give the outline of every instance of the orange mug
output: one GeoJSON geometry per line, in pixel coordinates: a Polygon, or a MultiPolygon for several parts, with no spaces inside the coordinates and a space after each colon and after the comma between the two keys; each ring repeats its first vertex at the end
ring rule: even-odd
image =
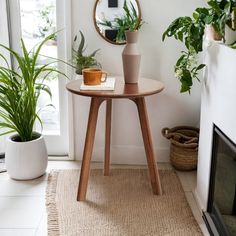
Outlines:
{"type": "Polygon", "coordinates": [[[96,68],[87,68],[82,70],[84,84],[87,85],[99,85],[107,80],[107,72],[100,70],[102,69],[96,68]],[[103,75],[105,75],[104,79],[103,76],[103,75]]]}

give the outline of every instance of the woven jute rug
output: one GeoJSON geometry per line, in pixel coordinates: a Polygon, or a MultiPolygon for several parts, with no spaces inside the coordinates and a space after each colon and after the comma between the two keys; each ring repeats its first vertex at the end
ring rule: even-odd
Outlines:
{"type": "Polygon", "coordinates": [[[48,235],[51,236],[59,235],[64,236],[148,236],[193,236],[202,235],[202,234],[193,216],[190,208],[187,202],[181,185],[174,171],[170,170],[161,170],[160,175],[164,194],[160,196],[153,195],[151,188],[147,170],[143,169],[114,169],[108,177],[103,176],[102,170],[91,170],[88,187],[86,202],[77,202],[76,199],[79,176],[79,170],[72,170],[52,171],[49,176],[47,189],[46,200],[48,215],[48,235]]]}

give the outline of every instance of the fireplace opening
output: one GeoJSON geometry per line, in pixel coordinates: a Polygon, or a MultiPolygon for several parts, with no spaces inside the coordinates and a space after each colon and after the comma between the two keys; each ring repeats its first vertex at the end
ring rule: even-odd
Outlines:
{"type": "Polygon", "coordinates": [[[212,235],[216,235],[215,230],[219,233],[217,234],[224,236],[224,235],[228,236],[236,235],[236,145],[216,126],[214,126],[213,134],[212,157],[211,167],[210,182],[207,213],[204,213],[204,218],[210,231],[212,235]]]}

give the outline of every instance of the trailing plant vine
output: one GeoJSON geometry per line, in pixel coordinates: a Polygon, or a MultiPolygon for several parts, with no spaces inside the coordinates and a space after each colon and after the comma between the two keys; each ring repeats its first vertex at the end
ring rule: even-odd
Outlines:
{"type": "Polygon", "coordinates": [[[225,28],[227,24],[231,29],[235,30],[235,18],[236,0],[210,0],[207,2],[208,6],[207,8],[198,8],[193,12],[192,17],[180,17],[175,20],[171,23],[167,29],[163,34],[162,40],[164,41],[166,37],[173,37],[178,40],[185,44],[186,50],[181,52],[181,56],[177,61],[175,67],[175,75],[179,80],[181,84],[181,93],[186,92],[190,93],[192,85],[194,80],[199,80],[198,73],[206,66],[203,64],[199,64],[197,54],[202,52],[203,38],[206,25],[211,25],[218,34],[221,35],[223,40],[225,41],[225,28]]]}

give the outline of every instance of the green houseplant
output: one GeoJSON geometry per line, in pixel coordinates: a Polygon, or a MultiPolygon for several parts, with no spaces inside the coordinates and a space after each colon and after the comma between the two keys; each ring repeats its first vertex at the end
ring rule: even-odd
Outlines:
{"type": "Polygon", "coordinates": [[[35,50],[27,51],[24,41],[21,39],[21,44],[22,54],[20,54],[10,48],[0,44],[1,49],[7,50],[10,53],[17,65],[13,70],[8,63],[6,58],[0,53],[0,58],[4,61],[6,66],[0,66],[0,130],[2,130],[1,135],[12,133],[16,133],[7,140],[6,155],[6,167],[9,174],[12,178],[19,179],[30,179],[38,177],[45,172],[47,165],[47,153],[45,144],[42,135],[34,131],[34,125],[37,119],[42,124],[38,114],[37,106],[37,102],[42,91],[46,92],[51,98],[51,92],[49,87],[44,82],[47,77],[52,73],[59,73],[65,75],[52,66],[54,64],[59,60],[55,60],[45,65],[39,65],[37,62],[41,49],[45,43],[55,37],[54,33],[44,39],[38,46],[34,47],[35,50]]]}
{"type": "Polygon", "coordinates": [[[132,2],[127,3],[127,0],[125,0],[123,5],[124,15],[118,16],[112,21],[105,20],[101,22],[97,22],[97,23],[112,29],[117,30],[116,41],[117,43],[122,44],[127,43],[122,53],[123,68],[124,76],[125,83],[129,83],[133,84],[138,82],[141,57],[141,55],[138,51],[137,45],[138,37],[138,31],[143,24],[140,14],[140,12],[138,13],[132,2]]]}
{"type": "MultiPolygon", "coordinates": [[[[95,57],[97,53],[100,49],[95,50],[95,51],[90,54],[86,55],[84,55],[84,53],[86,49],[85,42],[85,38],[82,32],[80,30],[80,34],[81,38],[78,48],[79,49],[76,49],[72,48],[73,54],[73,63],[76,70],[76,74],[81,75],[83,69],[91,67],[101,67],[101,64],[97,61],[95,57]]],[[[77,35],[74,40],[75,43],[77,40],[77,35]]]]}
{"type": "Polygon", "coordinates": [[[166,37],[173,37],[178,40],[185,44],[186,50],[181,52],[181,56],[177,61],[175,67],[175,75],[179,80],[181,84],[181,92],[190,92],[194,80],[199,80],[198,75],[199,71],[206,66],[198,63],[197,58],[198,53],[202,52],[203,38],[205,31],[206,25],[211,25],[217,34],[218,33],[225,41],[225,28],[227,24],[232,30],[235,25],[233,17],[234,11],[235,13],[236,2],[231,0],[211,0],[207,2],[208,7],[204,8],[198,8],[193,12],[192,17],[180,17],[172,22],[164,33],[162,40],[164,41],[166,37]]]}
{"type": "Polygon", "coordinates": [[[140,54],[137,46],[139,30],[143,24],[142,20],[138,15],[132,3],[130,1],[130,5],[129,7],[126,1],[126,0],[125,0],[123,8],[125,12],[125,15],[127,19],[127,27],[125,31],[126,45],[122,53],[123,68],[124,76],[125,83],[134,84],[138,83],[140,66],[141,58],[141,54],[140,54]],[[133,14],[130,13],[132,12],[133,14]]]}

